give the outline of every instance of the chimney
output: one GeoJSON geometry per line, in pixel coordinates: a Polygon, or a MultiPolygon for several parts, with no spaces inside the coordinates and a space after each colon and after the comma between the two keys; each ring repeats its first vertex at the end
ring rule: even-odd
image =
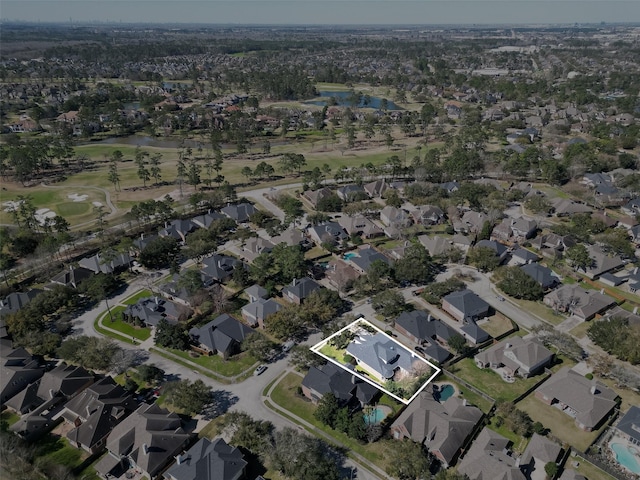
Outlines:
{"type": "Polygon", "coordinates": [[[141,233],[140,238],[142,241],[144,238],[144,233],[141,233]]]}
{"type": "Polygon", "coordinates": [[[155,296],[155,302],[157,306],[159,304],[159,300],[157,296],[155,296]]]}
{"type": "Polygon", "coordinates": [[[604,288],[601,288],[600,293],[600,294],[604,295],[604,288]]]}
{"type": "Polygon", "coordinates": [[[592,385],[590,389],[590,393],[593,395],[595,395],[600,392],[597,389],[596,385],[592,385]]]}
{"type": "Polygon", "coordinates": [[[635,315],[638,314],[638,307],[636,307],[638,306],[634,307],[633,312],[631,312],[635,315]]]}
{"type": "Polygon", "coordinates": [[[505,348],[506,349],[510,349],[512,346],[512,344],[510,343],[506,343],[505,348]]]}
{"type": "Polygon", "coordinates": [[[466,398],[463,398],[463,403],[462,401],[463,406],[467,407],[466,406],[468,405],[467,400],[466,398]]]}
{"type": "Polygon", "coordinates": [[[189,459],[189,455],[185,453],[181,454],[180,454],[175,457],[177,465],[180,465],[189,459]]]}
{"type": "Polygon", "coordinates": [[[296,286],[297,284],[297,279],[295,278],[293,278],[292,282],[292,286],[296,286]]]}
{"type": "Polygon", "coordinates": [[[142,448],[144,454],[147,455],[149,454],[149,448],[147,444],[145,443],[143,443],[142,448]]]}

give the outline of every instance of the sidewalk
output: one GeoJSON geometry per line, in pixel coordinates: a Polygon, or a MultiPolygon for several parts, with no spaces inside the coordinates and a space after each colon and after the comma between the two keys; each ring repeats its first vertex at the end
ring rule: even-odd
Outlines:
{"type": "MultiPolygon", "coordinates": [[[[262,395],[262,402],[269,408],[286,417],[293,419],[298,425],[302,425],[305,429],[315,435],[323,438],[332,444],[337,445],[349,451],[350,457],[358,464],[358,468],[367,471],[375,476],[373,478],[379,478],[393,480],[392,477],[388,476],[382,469],[375,465],[365,458],[347,447],[330,435],[289,411],[276,404],[271,398],[271,394],[274,389],[288,373],[292,373],[302,376],[297,372],[291,368],[287,368],[270,387],[266,396],[262,395]]],[[[358,478],[365,479],[360,473],[365,473],[358,471],[358,478]]]]}

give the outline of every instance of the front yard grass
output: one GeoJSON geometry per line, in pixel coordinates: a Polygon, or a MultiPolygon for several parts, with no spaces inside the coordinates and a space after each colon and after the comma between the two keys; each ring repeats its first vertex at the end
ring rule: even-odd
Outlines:
{"type": "Polygon", "coordinates": [[[552,309],[540,302],[523,300],[517,300],[512,298],[510,299],[525,311],[530,313],[556,326],[563,322],[567,317],[561,314],[556,313],[552,309]]]}
{"type": "Polygon", "coordinates": [[[496,338],[503,334],[504,334],[513,328],[511,321],[505,316],[501,314],[497,314],[488,318],[487,322],[481,322],[479,326],[488,333],[494,338],[496,338]]]}
{"type": "Polygon", "coordinates": [[[592,323],[590,322],[583,322],[578,325],[569,331],[570,334],[575,337],[579,339],[581,339],[585,337],[592,323]]]}
{"type": "Polygon", "coordinates": [[[146,289],[144,289],[137,292],[123,301],[122,303],[126,305],[133,305],[137,303],[141,298],[144,298],[153,296],[152,292],[146,289]]]}
{"type": "Polygon", "coordinates": [[[112,321],[108,312],[103,318],[103,326],[116,330],[125,336],[130,338],[133,337],[141,341],[147,340],[151,334],[151,329],[147,327],[136,327],[129,323],[122,320],[122,313],[127,308],[123,306],[117,306],[111,309],[111,316],[114,320],[112,321]]]}
{"type": "Polygon", "coordinates": [[[221,357],[217,355],[192,357],[187,351],[172,349],[165,349],[175,355],[184,359],[192,362],[206,369],[226,377],[234,377],[253,367],[258,362],[255,358],[249,355],[245,352],[233,356],[229,359],[225,360],[221,357]]]}
{"type": "Polygon", "coordinates": [[[345,349],[339,349],[336,347],[327,343],[320,350],[321,353],[330,358],[331,358],[344,365],[346,365],[349,363],[348,360],[351,356],[347,356],[345,349]]]}
{"type": "Polygon", "coordinates": [[[521,395],[541,379],[540,375],[525,379],[518,378],[514,383],[506,383],[497,373],[490,369],[479,369],[472,358],[465,358],[451,367],[453,373],[480,390],[493,398],[497,401],[512,401],[521,395]]]}
{"type": "Polygon", "coordinates": [[[300,397],[296,393],[301,384],[302,377],[293,373],[288,373],[271,392],[271,400],[282,408],[303,419],[329,435],[349,449],[357,453],[385,471],[393,460],[396,446],[392,440],[380,440],[371,444],[362,444],[343,433],[332,429],[321,422],[313,416],[316,406],[312,403],[300,397]]]}
{"type": "Polygon", "coordinates": [[[575,424],[575,420],[555,407],[547,405],[531,395],[517,404],[517,408],[526,412],[533,420],[541,423],[550,430],[553,435],[562,441],[573,446],[581,451],[585,451],[595,440],[606,426],[602,426],[596,431],[590,432],[586,432],[578,428],[575,424]]]}

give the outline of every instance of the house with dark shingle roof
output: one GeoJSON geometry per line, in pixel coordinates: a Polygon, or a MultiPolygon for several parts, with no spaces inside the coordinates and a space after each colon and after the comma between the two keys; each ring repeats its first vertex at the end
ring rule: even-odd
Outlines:
{"type": "Polygon", "coordinates": [[[326,222],[310,227],[307,230],[310,239],[318,245],[322,245],[323,243],[338,244],[348,239],[348,236],[342,227],[337,222],[326,222]]]}
{"type": "Polygon", "coordinates": [[[208,229],[213,223],[215,221],[225,218],[225,216],[218,212],[210,210],[205,214],[194,217],[191,220],[191,222],[200,228],[204,228],[208,229]]]}
{"type": "Polygon", "coordinates": [[[461,330],[463,338],[475,345],[481,344],[485,342],[491,338],[489,334],[480,327],[473,323],[469,323],[469,324],[462,326],[460,330],[461,330]]]}
{"type": "Polygon", "coordinates": [[[169,223],[165,223],[165,228],[158,231],[158,235],[161,237],[171,237],[183,244],[186,242],[186,236],[192,233],[199,228],[191,219],[184,220],[180,219],[174,219],[169,223]]]}
{"type": "Polygon", "coordinates": [[[587,290],[576,284],[571,285],[565,285],[545,295],[543,302],[554,310],[569,313],[583,320],[587,321],[604,312],[608,309],[616,304],[616,300],[605,294],[591,290],[587,290]]]}
{"type": "Polygon", "coordinates": [[[93,271],[95,273],[102,273],[109,274],[129,268],[132,260],[128,253],[118,253],[112,258],[104,258],[104,255],[98,254],[94,255],[94,256],[81,259],[78,263],[80,267],[93,271]]]}
{"type": "Polygon", "coordinates": [[[640,445],[640,406],[631,406],[624,416],[620,419],[615,428],[620,435],[634,445],[640,445]]]}
{"type": "Polygon", "coordinates": [[[308,190],[303,193],[302,196],[311,203],[315,209],[320,201],[333,195],[333,191],[326,187],[323,187],[317,190],[308,190]]]}
{"type": "Polygon", "coordinates": [[[519,265],[524,265],[532,263],[538,261],[540,257],[534,253],[524,248],[520,247],[512,252],[511,257],[510,264],[519,265]]]}
{"type": "Polygon", "coordinates": [[[501,262],[505,259],[508,253],[508,248],[504,245],[498,242],[491,240],[482,240],[476,243],[475,248],[486,248],[492,250],[501,262]]]}
{"type": "Polygon", "coordinates": [[[560,283],[560,279],[554,275],[552,270],[537,263],[530,263],[520,267],[520,269],[533,279],[545,290],[553,288],[560,283]]]}
{"type": "Polygon", "coordinates": [[[201,272],[202,279],[205,285],[211,285],[216,282],[222,283],[230,279],[233,274],[234,268],[244,268],[242,262],[236,258],[224,255],[214,254],[202,260],[203,266],[201,272]]]}
{"type": "Polygon", "coordinates": [[[357,255],[349,257],[348,261],[359,273],[363,274],[368,272],[374,262],[381,261],[391,266],[391,260],[387,257],[369,245],[365,245],[357,250],[357,255]]]}
{"type": "Polygon", "coordinates": [[[484,414],[475,406],[468,405],[465,400],[455,397],[451,397],[442,403],[435,400],[432,393],[422,392],[401,414],[393,423],[390,429],[394,439],[400,440],[406,438],[425,445],[431,453],[437,457],[445,468],[454,462],[460,450],[484,414]]]}
{"type": "Polygon", "coordinates": [[[352,202],[357,198],[362,195],[367,195],[363,187],[355,184],[347,185],[338,188],[336,191],[337,196],[344,202],[352,202]]]}
{"type": "Polygon", "coordinates": [[[36,289],[32,289],[26,292],[13,292],[3,299],[0,300],[0,317],[15,313],[30,303],[36,296],[42,292],[42,290],[36,289]]]}
{"type": "Polygon", "coordinates": [[[347,371],[331,363],[328,363],[319,367],[310,366],[309,370],[302,381],[302,391],[305,396],[315,403],[322,399],[325,394],[332,393],[341,405],[352,405],[356,404],[361,407],[371,403],[379,394],[379,390],[372,385],[363,381],[347,371]]]}
{"type": "Polygon", "coordinates": [[[458,467],[458,472],[462,474],[467,475],[470,480],[526,480],[525,475],[521,471],[515,455],[512,455],[510,449],[511,441],[486,427],[480,433],[469,449],[465,454],[458,467]]]}
{"type": "Polygon", "coordinates": [[[118,384],[110,377],[105,377],[89,387],[65,404],[62,416],[68,423],[72,424],[74,428],[69,431],[66,436],[71,445],[85,450],[90,453],[96,453],[104,447],[107,437],[114,427],[138,407],[131,394],[118,384]]]}
{"type": "Polygon", "coordinates": [[[489,315],[490,305],[469,289],[465,289],[459,291],[453,292],[442,298],[442,309],[451,315],[457,320],[461,322],[474,322],[489,315]]]}
{"type": "Polygon", "coordinates": [[[435,341],[446,343],[455,333],[453,330],[440,320],[433,317],[427,312],[420,310],[415,310],[408,312],[404,312],[395,319],[395,328],[401,333],[417,343],[425,341],[431,343],[435,341]]]}
{"type": "Polygon", "coordinates": [[[92,277],[96,272],[81,267],[77,268],[70,266],[69,269],[66,269],[51,278],[51,283],[67,286],[73,288],[77,288],[84,281],[92,277]]]}
{"type": "Polygon", "coordinates": [[[139,299],[136,304],[128,305],[122,315],[138,320],[142,324],[151,327],[156,327],[160,321],[164,319],[171,324],[176,324],[180,321],[186,319],[190,313],[187,307],[179,305],[156,295],[155,297],[148,297],[139,299]]]}
{"type": "Polygon", "coordinates": [[[624,264],[621,258],[616,255],[609,255],[600,248],[599,247],[589,245],[587,249],[592,262],[587,268],[585,274],[589,278],[594,279],[605,273],[615,271],[621,268],[624,264]]]}
{"type": "Polygon", "coordinates": [[[313,292],[322,288],[319,284],[309,277],[304,277],[300,279],[294,279],[290,284],[285,286],[282,290],[282,298],[299,305],[313,292]]]}
{"type": "Polygon", "coordinates": [[[529,478],[539,478],[538,475],[546,475],[544,468],[547,463],[557,463],[559,459],[562,449],[557,443],[534,432],[520,460],[520,467],[529,478]],[[533,475],[534,471],[538,473],[533,475]]]}
{"type": "Polygon", "coordinates": [[[239,223],[247,222],[250,216],[254,214],[257,210],[252,204],[246,203],[242,203],[238,204],[230,204],[222,208],[221,211],[226,216],[239,223]]]}
{"type": "Polygon", "coordinates": [[[260,298],[255,301],[246,305],[242,309],[242,316],[245,321],[247,321],[252,327],[259,326],[264,329],[264,322],[267,318],[281,310],[282,306],[277,302],[271,298],[267,299],[260,298]]]}
{"type": "Polygon", "coordinates": [[[554,354],[537,341],[514,336],[506,339],[477,354],[474,358],[476,365],[480,368],[490,368],[497,371],[504,380],[508,381],[518,376],[527,378],[534,375],[552,363],[554,358],[554,354]]]}
{"type": "Polygon", "coordinates": [[[160,473],[173,458],[183,450],[191,436],[183,430],[180,417],[176,413],[171,413],[155,404],[142,404],[139,408],[116,426],[107,437],[106,445],[108,452],[95,466],[96,471],[105,478],[113,472],[127,464],[136,469],[152,480],[159,478],[160,473]]]}
{"type": "Polygon", "coordinates": [[[617,393],[595,379],[591,380],[565,366],[535,390],[535,397],[546,404],[555,406],[574,419],[577,427],[585,431],[591,431],[597,428],[616,406],[617,393]]]}
{"type": "Polygon", "coordinates": [[[189,333],[194,342],[201,348],[212,353],[216,353],[226,359],[239,351],[241,344],[248,335],[252,333],[252,329],[227,314],[222,314],[201,327],[195,327],[190,330],[189,333]]]}
{"type": "Polygon", "coordinates": [[[38,360],[22,347],[16,348],[8,348],[3,344],[0,353],[0,405],[4,405],[9,400],[31,384],[43,376],[44,372],[44,368],[40,366],[38,360]]]}
{"type": "Polygon", "coordinates": [[[343,216],[338,219],[339,225],[350,235],[357,235],[367,239],[384,235],[383,230],[369,219],[362,215],[356,215],[354,216],[343,216]]]}
{"type": "Polygon", "coordinates": [[[239,480],[244,479],[248,463],[239,449],[228,444],[221,438],[217,438],[212,441],[206,438],[202,438],[186,452],[176,457],[176,463],[164,473],[165,480],[239,480]]]}

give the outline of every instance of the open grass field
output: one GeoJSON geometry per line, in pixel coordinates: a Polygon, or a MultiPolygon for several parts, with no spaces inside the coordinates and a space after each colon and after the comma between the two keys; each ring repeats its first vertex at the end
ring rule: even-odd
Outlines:
{"type": "Polygon", "coordinates": [[[333,437],[351,450],[359,454],[379,467],[386,470],[393,458],[394,448],[398,447],[390,440],[380,440],[372,444],[362,444],[349,437],[341,432],[336,431],[318,421],[313,415],[316,406],[309,401],[298,396],[296,392],[301,384],[302,378],[298,375],[293,373],[289,373],[281,380],[271,394],[271,400],[281,407],[301,418],[333,437]]]}
{"type": "Polygon", "coordinates": [[[513,383],[507,383],[496,373],[490,369],[479,369],[471,358],[467,358],[455,364],[452,368],[453,373],[496,400],[497,401],[512,401],[522,394],[540,380],[541,376],[536,376],[526,379],[518,379],[513,383]]]}
{"type": "Polygon", "coordinates": [[[575,424],[574,419],[570,417],[555,407],[547,405],[531,395],[517,404],[517,408],[524,411],[531,417],[534,422],[538,421],[551,431],[551,433],[563,442],[570,444],[581,451],[585,451],[595,440],[606,426],[602,426],[598,431],[586,432],[578,428],[575,424]]]}

